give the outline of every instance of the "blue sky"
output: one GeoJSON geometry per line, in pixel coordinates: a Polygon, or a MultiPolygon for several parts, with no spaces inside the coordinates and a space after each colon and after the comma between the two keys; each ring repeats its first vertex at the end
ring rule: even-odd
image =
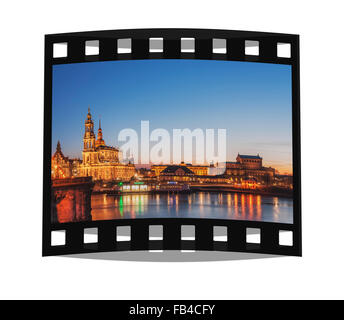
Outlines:
{"type": "Polygon", "coordinates": [[[87,109],[90,105],[96,133],[100,116],[105,142],[110,145],[120,145],[117,140],[118,132],[125,128],[134,128],[139,134],[141,120],[150,120],[150,130],[163,127],[172,133],[172,128],[202,128],[227,128],[229,143],[228,160],[234,161],[238,152],[242,154],[260,154],[263,158],[264,164],[277,167],[281,172],[291,172],[292,150],[291,66],[244,62],[197,60],[137,60],[126,61],[95,62],[60,65],[53,66],[52,143],[54,153],[57,140],[60,140],[64,154],[71,157],[81,157],[83,132],[87,109]]]}

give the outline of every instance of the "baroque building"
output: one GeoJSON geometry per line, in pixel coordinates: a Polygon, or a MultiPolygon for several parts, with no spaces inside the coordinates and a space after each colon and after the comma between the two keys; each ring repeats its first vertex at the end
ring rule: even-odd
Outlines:
{"type": "Polygon", "coordinates": [[[238,154],[235,162],[226,162],[226,174],[232,181],[237,182],[244,182],[244,179],[251,178],[258,182],[266,185],[270,185],[274,181],[275,173],[275,169],[270,167],[264,167],[262,163],[262,157],[258,155],[242,155],[238,154]]]}
{"type": "Polygon", "coordinates": [[[81,163],[81,159],[71,159],[65,156],[62,151],[60,141],[58,141],[57,144],[56,150],[52,157],[51,162],[51,175],[52,179],[56,179],[67,178],[75,177],[79,175],[79,167],[81,163]]]}
{"type": "Polygon", "coordinates": [[[112,181],[116,180],[123,181],[128,181],[136,175],[136,169],[133,163],[125,164],[121,163],[121,154],[120,150],[114,147],[106,145],[103,137],[100,120],[98,129],[97,140],[94,133],[94,125],[89,108],[85,124],[85,130],[83,142],[82,160],[78,159],[70,159],[62,153],[60,142],[57,143],[56,151],[53,155],[51,161],[51,173],[52,179],[68,178],[75,177],[92,177],[92,181],[112,181]]]}
{"type": "Polygon", "coordinates": [[[101,180],[105,181],[120,180],[128,181],[135,176],[136,172],[135,166],[132,163],[124,164],[120,162],[121,158],[121,153],[118,148],[106,145],[103,137],[100,120],[98,129],[97,140],[94,133],[94,124],[91,116],[90,109],[88,109],[88,113],[85,122],[85,130],[83,142],[82,163],[80,166],[80,176],[92,176],[93,180],[101,180]]]}

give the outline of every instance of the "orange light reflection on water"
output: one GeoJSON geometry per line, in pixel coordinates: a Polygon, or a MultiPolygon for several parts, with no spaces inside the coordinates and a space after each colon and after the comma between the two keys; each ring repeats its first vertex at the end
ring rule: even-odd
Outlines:
{"type": "Polygon", "coordinates": [[[230,216],[232,209],[232,197],[230,193],[228,194],[227,195],[227,203],[228,213],[230,216]]]}
{"type": "Polygon", "coordinates": [[[234,205],[235,213],[235,217],[238,217],[239,215],[238,199],[238,195],[236,192],[234,195],[234,205]]]}
{"type": "MultiPolygon", "coordinates": [[[[144,218],[147,213],[151,215],[153,214],[158,217],[188,216],[189,213],[194,216],[198,214],[201,217],[211,217],[212,213],[217,211],[217,206],[221,212],[225,214],[224,218],[235,219],[262,220],[262,196],[252,194],[224,193],[218,194],[198,193],[192,194],[128,194],[119,196],[99,195],[92,196],[92,215],[94,220],[107,220],[119,218],[144,218]]],[[[272,212],[277,222],[280,213],[280,203],[278,197],[273,197],[270,201],[272,212]]]]}
{"type": "Polygon", "coordinates": [[[260,220],[261,220],[262,213],[261,202],[261,196],[259,195],[257,195],[257,219],[260,220]]]}
{"type": "Polygon", "coordinates": [[[249,216],[252,220],[253,216],[254,209],[253,204],[253,196],[251,193],[249,196],[249,202],[248,200],[249,206],[249,216]]]}
{"type": "Polygon", "coordinates": [[[242,218],[245,218],[246,214],[246,195],[242,194],[241,197],[241,206],[242,218]]]}

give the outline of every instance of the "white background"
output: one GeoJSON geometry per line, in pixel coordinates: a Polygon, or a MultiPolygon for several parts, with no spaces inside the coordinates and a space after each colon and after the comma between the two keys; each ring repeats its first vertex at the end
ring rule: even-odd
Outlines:
{"type": "Polygon", "coordinates": [[[6,1],[1,4],[0,96],[1,136],[0,285],[0,298],[40,298],[171,299],[332,298],[343,298],[344,272],[343,241],[344,221],[343,132],[344,128],[343,109],[343,14],[342,1],[182,1],[80,1],[6,1]],[[303,257],[211,262],[168,263],[104,261],[55,257],[41,258],[43,110],[43,56],[44,34],[83,31],[148,27],[212,28],[293,33],[301,35],[301,74],[303,205],[303,257]]]}

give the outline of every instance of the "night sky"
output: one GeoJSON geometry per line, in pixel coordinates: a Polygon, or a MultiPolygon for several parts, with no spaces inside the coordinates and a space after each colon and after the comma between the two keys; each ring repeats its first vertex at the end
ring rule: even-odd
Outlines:
{"type": "Polygon", "coordinates": [[[52,153],[59,139],[61,143],[62,150],[67,157],[81,157],[84,123],[89,106],[95,125],[95,134],[97,134],[99,117],[101,119],[103,134],[106,144],[120,146],[117,137],[120,130],[126,128],[133,128],[140,134],[140,120],[150,120],[150,131],[156,128],[165,128],[172,134],[172,129],[219,128],[227,128],[228,142],[228,161],[234,161],[238,152],[242,154],[261,154],[264,165],[276,167],[282,173],[291,172],[292,155],[291,66],[259,63],[224,61],[180,60],[137,60],[127,61],[97,62],[57,65],[53,67],[52,153]]]}

